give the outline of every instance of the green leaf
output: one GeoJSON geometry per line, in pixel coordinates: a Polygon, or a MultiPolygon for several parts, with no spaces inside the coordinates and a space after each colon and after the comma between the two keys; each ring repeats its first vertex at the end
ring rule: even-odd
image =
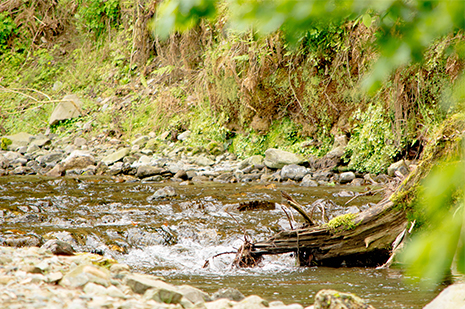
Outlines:
{"type": "Polygon", "coordinates": [[[372,17],[368,14],[364,14],[362,20],[363,24],[368,28],[370,28],[370,27],[372,23],[372,17]]]}

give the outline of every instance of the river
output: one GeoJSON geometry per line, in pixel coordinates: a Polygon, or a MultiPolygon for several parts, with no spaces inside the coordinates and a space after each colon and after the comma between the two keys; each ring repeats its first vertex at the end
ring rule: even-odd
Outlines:
{"type": "MultiPolygon", "coordinates": [[[[287,191],[291,196],[309,209],[312,204],[317,203],[325,208],[325,215],[330,218],[354,206],[361,210],[366,209],[381,199],[379,195],[354,198],[352,190],[362,191],[368,188],[342,186],[306,188],[293,185],[248,183],[226,184],[210,182],[192,185],[181,185],[177,183],[155,183],[133,182],[123,178],[102,178],[94,177],[72,178],[47,178],[36,176],[0,177],[0,243],[12,245],[29,244],[43,241],[49,238],[58,238],[72,243],[76,249],[108,255],[131,266],[134,270],[165,277],[167,281],[176,284],[189,284],[210,293],[224,287],[235,287],[245,295],[257,294],[268,300],[281,300],[287,303],[300,303],[305,306],[312,304],[314,295],[321,289],[332,289],[354,293],[369,301],[375,308],[421,308],[438,294],[441,288],[434,290],[423,290],[405,279],[400,269],[377,270],[372,268],[353,268],[297,267],[293,255],[266,256],[260,267],[249,269],[238,269],[231,266],[235,254],[225,254],[212,258],[217,254],[235,251],[243,242],[245,235],[255,241],[266,239],[281,230],[289,228],[289,220],[281,208],[281,190],[287,191]],[[150,200],[156,189],[171,185],[178,195],[170,199],[150,200]],[[261,201],[275,209],[268,210],[238,211],[238,205],[252,201],[261,201]]],[[[315,213],[315,218],[322,220],[321,206],[315,213]]],[[[295,225],[304,221],[294,213],[295,225]]]]}

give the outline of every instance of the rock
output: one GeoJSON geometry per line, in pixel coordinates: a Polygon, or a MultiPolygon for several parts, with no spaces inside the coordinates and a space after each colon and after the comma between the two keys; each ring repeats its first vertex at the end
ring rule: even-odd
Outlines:
{"type": "Polygon", "coordinates": [[[191,135],[191,131],[187,130],[188,131],[185,131],[179,134],[177,137],[178,140],[183,141],[187,140],[190,136],[191,135]]]}
{"type": "Polygon", "coordinates": [[[86,139],[80,137],[76,137],[78,138],[75,138],[74,143],[75,146],[80,147],[81,147],[87,144],[87,143],[86,139]]]}
{"type": "Polygon", "coordinates": [[[78,288],[83,287],[90,282],[98,284],[106,287],[110,286],[110,277],[108,271],[104,268],[98,266],[88,265],[79,265],[67,273],[60,282],[60,286],[61,285],[68,288],[78,288]]]}
{"type": "Polygon", "coordinates": [[[148,290],[152,288],[155,288],[163,286],[161,283],[167,284],[166,283],[162,281],[157,277],[149,275],[136,274],[132,274],[125,277],[125,284],[130,287],[133,292],[139,294],[143,294],[148,290]]]}
{"type": "Polygon", "coordinates": [[[351,172],[343,172],[345,173],[341,173],[340,176],[339,180],[340,184],[345,184],[350,182],[354,180],[356,177],[355,173],[351,172]]]}
{"type": "Polygon", "coordinates": [[[34,136],[30,134],[25,132],[21,132],[13,135],[5,136],[3,137],[6,138],[10,140],[11,144],[7,146],[8,149],[14,151],[18,148],[24,146],[28,147],[31,138],[34,136]]]}
{"type": "Polygon", "coordinates": [[[188,180],[189,178],[187,172],[183,170],[181,170],[177,171],[174,175],[173,178],[178,179],[184,180],[188,180]]]}
{"type": "Polygon", "coordinates": [[[40,150],[39,146],[38,146],[34,144],[31,144],[27,147],[26,152],[29,153],[33,153],[39,150],[40,150]]]}
{"type": "Polygon", "coordinates": [[[133,141],[132,140],[132,145],[135,146],[140,146],[138,147],[143,148],[149,140],[149,137],[147,136],[141,136],[133,141]]]}
{"type": "Polygon", "coordinates": [[[225,288],[219,290],[212,295],[211,299],[214,300],[225,298],[234,301],[240,301],[244,299],[245,299],[245,297],[239,290],[232,288],[225,288]]]}
{"type": "Polygon", "coordinates": [[[212,160],[206,157],[200,156],[195,159],[195,163],[200,166],[210,166],[214,164],[215,162],[212,160]]]}
{"type": "Polygon", "coordinates": [[[64,154],[62,152],[54,151],[49,153],[48,153],[43,156],[37,157],[36,159],[42,167],[53,165],[53,166],[63,159],[64,154]]]}
{"type": "Polygon", "coordinates": [[[265,150],[265,156],[264,163],[268,168],[278,169],[282,168],[286,165],[295,164],[299,164],[304,162],[304,158],[302,156],[289,152],[277,149],[272,148],[265,150]]]}
{"type": "Polygon", "coordinates": [[[143,297],[146,299],[151,299],[157,301],[155,302],[170,304],[179,304],[183,296],[180,292],[178,292],[175,286],[166,283],[160,280],[157,280],[157,286],[149,289],[145,292],[143,297]]]}
{"type": "Polygon", "coordinates": [[[81,115],[82,101],[74,94],[70,94],[72,95],[67,95],[63,97],[63,101],[59,103],[53,111],[49,119],[49,124],[50,126],[54,125],[60,121],[77,117],[81,115]]]}
{"type": "Polygon", "coordinates": [[[1,153],[0,156],[0,168],[5,169],[9,166],[10,161],[4,156],[1,153]]]}
{"type": "Polygon", "coordinates": [[[147,177],[142,180],[145,182],[160,182],[164,180],[163,176],[159,175],[157,175],[153,176],[147,177]]]}
{"type": "Polygon", "coordinates": [[[302,180],[300,185],[306,187],[316,187],[318,186],[318,182],[312,179],[312,175],[308,174],[307,175],[306,174],[302,180]]]}
{"type": "Polygon", "coordinates": [[[116,162],[121,160],[130,153],[130,148],[122,148],[118,150],[102,159],[102,162],[106,164],[106,165],[110,165],[116,162]]]}
{"type": "Polygon", "coordinates": [[[344,293],[333,290],[321,290],[316,294],[315,299],[314,308],[317,309],[374,309],[374,307],[368,304],[362,299],[350,293],[344,293]]]}
{"type": "Polygon", "coordinates": [[[292,164],[283,167],[281,171],[281,176],[283,180],[287,180],[290,179],[298,181],[302,180],[307,173],[307,169],[303,166],[292,164]]]}
{"type": "Polygon", "coordinates": [[[320,171],[313,173],[312,178],[313,180],[320,181],[328,182],[334,174],[330,171],[324,170],[322,171],[320,171]]]}
{"type": "Polygon", "coordinates": [[[200,302],[201,303],[207,302],[211,301],[211,297],[206,293],[194,287],[187,285],[183,285],[178,287],[178,291],[188,300],[192,303],[195,304],[200,302]]]}
{"type": "Polygon", "coordinates": [[[254,155],[240,162],[238,168],[242,170],[243,169],[250,166],[262,166],[265,164],[263,163],[264,159],[263,156],[259,155],[254,155]]]}
{"type": "Polygon", "coordinates": [[[445,289],[434,299],[422,309],[434,309],[455,308],[465,308],[465,299],[463,295],[465,290],[465,283],[456,283],[449,286],[445,289]]]}
{"type": "Polygon", "coordinates": [[[83,169],[87,168],[87,167],[95,164],[95,160],[93,156],[89,153],[84,151],[80,151],[76,150],[71,153],[67,158],[62,161],[63,167],[66,172],[66,170],[79,169],[83,169]]]}
{"type": "Polygon", "coordinates": [[[247,309],[264,308],[269,307],[269,306],[268,302],[260,297],[255,295],[251,295],[241,301],[233,306],[233,309],[247,309]]]}
{"type": "Polygon", "coordinates": [[[388,176],[392,177],[396,176],[396,172],[397,172],[404,176],[404,177],[408,175],[409,171],[409,168],[405,160],[400,160],[390,165],[387,170],[388,176]]]}
{"type": "Polygon", "coordinates": [[[41,248],[49,250],[55,255],[74,255],[74,250],[71,245],[63,241],[62,241],[55,239],[51,239],[42,245],[41,248]]]}
{"type": "Polygon", "coordinates": [[[135,176],[139,178],[143,178],[161,174],[163,170],[162,168],[156,167],[149,165],[140,165],[137,169],[136,174],[135,176]]]}
{"type": "Polygon", "coordinates": [[[30,137],[30,141],[29,146],[36,146],[40,148],[51,143],[51,139],[48,137],[42,134],[38,134],[35,136],[30,137]]]}
{"type": "Polygon", "coordinates": [[[222,299],[218,299],[214,301],[206,303],[205,305],[206,309],[228,309],[233,308],[234,304],[235,303],[229,300],[230,299],[223,298],[222,299]]]}
{"type": "Polygon", "coordinates": [[[65,170],[63,166],[61,163],[58,163],[49,171],[45,174],[46,176],[53,177],[59,177],[64,175],[65,171],[65,170]]]}
{"type": "Polygon", "coordinates": [[[176,192],[174,188],[171,186],[167,186],[157,190],[152,196],[148,198],[149,202],[153,200],[160,199],[168,197],[172,197],[176,196],[176,192]]]}

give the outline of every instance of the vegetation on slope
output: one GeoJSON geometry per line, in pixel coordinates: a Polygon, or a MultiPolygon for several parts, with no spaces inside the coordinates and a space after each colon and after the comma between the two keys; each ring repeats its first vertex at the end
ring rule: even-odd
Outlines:
{"type": "Polygon", "coordinates": [[[153,37],[150,28],[159,9],[154,1],[86,0],[64,0],[56,2],[39,0],[31,2],[8,1],[0,6],[0,62],[0,97],[2,101],[0,129],[8,134],[20,131],[38,132],[47,127],[48,116],[58,100],[65,94],[76,93],[84,99],[86,115],[78,121],[68,122],[51,128],[57,132],[71,132],[85,122],[92,121],[97,132],[130,138],[137,133],[192,130],[192,144],[220,143],[240,156],[261,154],[270,146],[303,153],[321,155],[330,150],[334,136],[344,134],[351,137],[345,156],[350,169],[377,173],[383,172],[390,162],[401,157],[416,158],[428,135],[428,130],[441,122],[447,113],[440,108],[441,97],[459,77],[463,64],[453,46],[464,40],[461,33],[450,34],[434,41],[424,52],[426,62],[401,65],[373,95],[367,95],[361,84],[380,55],[375,39],[385,30],[379,16],[374,13],[345,15],[331,22],[316,21],[289,40],[293,28],[289,26],[261,35],[257,29],[233,30],[226,25],[233,19],[227,6],[221,3],[215,7],[217,14],[208,20],[203,20],[183,33],[170,34],[165,41],[153,37]]]}

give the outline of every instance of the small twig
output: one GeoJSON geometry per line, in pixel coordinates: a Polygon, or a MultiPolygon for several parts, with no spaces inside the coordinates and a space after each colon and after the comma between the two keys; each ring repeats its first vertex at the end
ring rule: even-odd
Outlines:
{"type": "Polygon", "coordinates": [[[285,206],[281,205],[281,208],[287,217],[292,231],[293,230],[294,230],[291,219],[289,215],[285,209],[285,206]]]}
{"type": "Polygon", "coordinates": [[[378,193],[384,191],[384,188],[380,188],[382,189],[372,190],[368,191],[364,193],[359,193],[357,194],[346,202],[345,205],[349,204],[351,202],[360,196],[364,196],[368,195],[373,194],[373,195],[378,193]]]}
{"type": "Polygon", "coordinates": [[[290,206],[292,207],[300,213],[309,224],[310,226],[314,226],[315,225],[312,220],[307,213],[303,210],[302,206],[293,199],[287,192],[283,191],[281,191],[282,197],[286,199],[290,206]]]}

